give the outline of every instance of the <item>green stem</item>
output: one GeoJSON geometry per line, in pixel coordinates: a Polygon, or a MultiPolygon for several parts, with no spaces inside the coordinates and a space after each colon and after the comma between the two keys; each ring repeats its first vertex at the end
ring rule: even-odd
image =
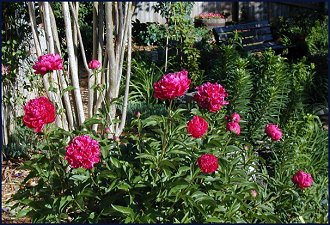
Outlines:
{"type": "Polygon", "coordinates": [[[168,143],[168,139],[171,135],[172,131],[172,116],[171,111],[172,113],[172,107],[173,99],[171,99],[169,103],[168,112],[168,118],[167,122],[168,128],[167,130],[165,125],[165,131],[163,139],[162,148],[161,156],[160,157],[158,162],[159,164],[162,160],[165,154],[168,143]]]}

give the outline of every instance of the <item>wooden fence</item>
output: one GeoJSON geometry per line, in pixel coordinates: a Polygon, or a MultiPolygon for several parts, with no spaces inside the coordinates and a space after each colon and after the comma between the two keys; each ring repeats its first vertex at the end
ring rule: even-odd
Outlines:
{"type": "MultiPolygon", "coordinates": [[[[201,13],[207,12],[220,13],[229,13],[228,21],[257,21],[266,19],[270,20],[275,17],[280,16],[289,16],[293,14],[302,10],[310,10],[311,12],[314,10],[320,10],[326,13],[327,11],[327,6],[326,1],[317,2],[313,1],[307,2],[301,2],[297,1],[293,2],[276,2],[250,1],[244,2],[222,1],[214,1],[212,2],[193,2],[195,3],[192,10],[191,16],[192,18],[201,13]]],[[[158,2],[137,2],[137,7],[133,19],[138,19],[142,22],[154,22],[165,23],[165,20],[159,14],[154,12],[153,7],[158,2]]]]}

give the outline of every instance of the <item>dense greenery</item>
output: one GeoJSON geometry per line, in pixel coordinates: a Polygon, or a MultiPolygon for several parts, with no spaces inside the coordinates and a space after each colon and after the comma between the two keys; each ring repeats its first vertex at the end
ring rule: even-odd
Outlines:
{"type": "MultiPolygon", "coordinates": [[[[185,96],[172,100],[155,100],[153,84],[164,75],[164,68],[142,57],[133,57],[128,112],[128,122],[123,135],[110,140],[106,131],[108,124],[106,111],[84,121],[82,126],[72,132],[58,128],[53,124],[47,125],[42,133],[36,134],[28,130],[17,130],[18,137],[25,134],[30,138],[18,138],[31,144],[24,146],[38,150],[20,167],[30,171],[12,200],[18,202],[11,208],[19,210],[18,217],[25,216],[31,217],[33,223],[199,223],[328,223],[328,131],[323,128],[320,119],[310,111],[310,91],[315,83],[316,65],[308,55],[292,61],[270,50],[256,54],[243,53],[235,39],[232,44],[220,47],[203,39],[197,44],[197,35],[190,20],[186,17],[193,3],[185,2],[170,3],[159,3],[158,10],[168,19],[166,27],[168,38],[174,42],[180,61],[170,61],[169,68],[175,72],[185,68],[193,82],[185,96]],[[73,169],[65,159],[66,147],[73,138],[84,133],[98,141],[101,151],[100,161],[90,170],[81,168],[73,169]],[[191,98],[196,87],[203,82],[218,82],[227,90],[229,103],[216,113],[209,112],[199,107],[191,98]],[[202,116],[209,125],[206,136],[196,139],[187,134],[187,122],[195,115],[202,116]],[[219,167],[216,172],[209,174],[202,173],[196,162],[200,155],[206,153],[213,153],[218,159],[219,167]],[[301,190],[290,179],[300,169],[311,173],[314,181],[311,187],[301,190]],[[226,130],[226,117],[235,112],[240,114],[241,134],[237,135],[226,130]],[[267,123],[277,123],[283,132],[282,140],[274,142],[265,135],[264,128],[267,123]],[[92,124],[99,124],[98,133],[90,129],[92,124]]],[[[324,24],[320,21],[307,36],[310,55],[319,53],[325,58],[325,52],[315,50],[326,46],[318,35],[324,24]]],[[[165,35],[159,39],[148,35],[151,26],[140,28],[146,32],[137,38],[159,44],[164,42],[165,35]]]]}
{"type": "Polygon", "coordinates": [[[127,126],[125,135],[115,140],[105,139],[105,133],[93,133],[87,129],[93,123],[103,124],[103,129],[106,122],[103,116],[87,120],[81,129],[69,132],[53,127],[48,127],[39,148],[44,154],[36,154],[21,167],[32,171],[25,181],[35,177],[38,181],[36,186],[22,188],[14,198],[22,206],[29,206],[21,210],[20,215],[28,215],[36,222],[106,222],[147,223],[236,222],[257,223],[316,222],[325,223],[327,219],[327,143],[327,132],[321,128],[321,124],[318,118],[303,111],[303,98],[296,98],[295,104],[289,101],[288,95],[299,95],[308,84],[312,68],[303,61],[290,65],[285,59],[271,51],[266,51],[260,56],[241,57],[232,45],[218,49],[220,55],[226,55],[221,64],[216,64],[214,70],[219,76],[220,81],[228,91],[231,103],[218,113],[210,113],[198,108],[194,102],[182,103],[177,99],[173,104],[167,105],[153,99],[151,84],[161,76],[162,72],[151,65],[141,62],[133,62],[136,77],[132,80],[133,91],[131,97],[133,110],[141,101],[145,106],[140,105],[141,115],[131,115],[131,124],[127,126]],[[101,160],[92,170],[78,169],[71,169],[64,158],[65,147],[72,138],[81,134],[88,134],[100,143],[102,155],[101,160]],[[208,122],[210,127],[206,136],[201,139],[193,139],[187,134],[186,123],[194,115],[202,115],[208,122]],[[204,153],[213,153],[218,157],[220,168],[216,173],[208,175],[202,174],[196,164],[197,157],[204,153]],[[299,168],[312,173],[315,183],[307,190],[302,191],[296,188],[290,178],[299,168]],[[224,117],[234,111],[239,112],[242,118],[242,132],[240,136],[225,131],[224,117]],[[281,124],[284,135],[282,142],[275,142],[265,139],[262,129],[268,121],[281,124]],[[298,70],[304,78],[298,79],[292,70],[298,70]],[[154,111],[157,107],[165,107],[161,114],[154,111]],[[256,191],[257,195],[252,195],[250,191],[256,191]],[[288,115],[284,110],[292,112],[288,115]]]}

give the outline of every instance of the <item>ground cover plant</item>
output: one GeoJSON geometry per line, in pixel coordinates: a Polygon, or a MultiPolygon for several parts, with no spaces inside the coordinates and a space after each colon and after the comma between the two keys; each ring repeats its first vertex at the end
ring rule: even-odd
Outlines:
{"type": "MultiPolygon", "coordinates": [[[[96,57],[85,63],[89,71],[88,79],[101,79],[101,83],[92,86],[94,98],[85,111],[86,119],[74,115],[73,129],[59,125],[56,120],[66,112],[58,102],[47,95],[47,91],[56,93],[54,86],[35,98],[25,101],[21,123],[28,132],[32,144],[26,146],[35,150],[20,168],[29,172],[10,202],[15,202],[10,209],[18,211],[17,217],[30,217],[33,223],[280,223],[328,223],[328,131],[323,128],[320,119],[309,110],[309,91],[316,70],[315,65],[304,58],[292,61],[270,50],[255,54],[242,53],[236,43],[219,47],[209,42],[199,43],[201,48],[195,51],[201,54],[197,62],[184,61],[181,68],[170,62],[157,64],[141,57],[131,58],[131,41],[127,40],[129,48],[119,51],[120,45],[116,45],[119,54],[114,57],[122,65],[115,68],[118,74],[127,74],[121,78],[110,76],[111,63],[108,58],[96,57]],[[102,95],[106,95],[98,108],[95,103],[102,95]],[[107,82],[117,82],[114,93],[107,82]]],[[[51,75],[64,76],[64,72],[69,73],[72,57],[55,53],[41,54],[30,66],[37,78],[44,79],[51,75]]],[[[176,19],[182,19],[190,5],[181,3],[173,6],[176,13],[182,12],[176,19]]],[[[126,27],[123,36],[131,38],[132,26],[123,20],[126,27]]],[[[64,89],[59,88],[62,99],[65,92],[72,92],[74,85],[64,89]]],[[[108,14],[110,9],[118,9],[116,4],[104,3],[108,14]]],[[[125,15],[130,15],[130,3],[121,3],[126,10],[125,15]]],[[[183,41],[182,50],[195,47],[183,41]]],[[[105,27],[117,34],[111,24],[116,24],[114,20],[105,27]]],[[[62,3],[63,10],[68,11],[66,3],[62,3]]],[[[117,40],[107,35],[107,40],[117,40]]],[[[114,47],[107,45],[107,52],[114,47]]]]}

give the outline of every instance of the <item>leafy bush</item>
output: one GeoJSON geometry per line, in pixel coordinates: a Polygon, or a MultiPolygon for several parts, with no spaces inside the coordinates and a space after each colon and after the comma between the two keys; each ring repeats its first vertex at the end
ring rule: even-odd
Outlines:
{"type": "Polygon", "coordinates": [[[165,36],[164,38],[165,32],[165,26],[161,24],[148,22],[149,23],[141,23],[137,18],[133,23],[132,34],[135,43],[141,45],[145,44],[149,46],[152,45],[157,45],[161,46],[165,44],[165,36]]]}
{"type": "Polygon", "coordinates": [[[310,54],[313,55],[327,56],[328,54],[328,18],[326,17],[327,18],[321,21],[315,21],[315,24],[310,30],[306,37],[306,41],[309,51],[310,54]]]}
{"type": "MultiPolygon", "coordinates": [[[[32,218],[32,222],[73,223],[279,223],[303,223],[308,222],[327,223],[328,205],[327,137],[327,132],[323,130],[317,117],[308,114],[304,109],[305,98],[302,94],[309,87],[314,67],[303,60],[291,64],[284,58],[269,50],[257,55],[241,55],[234,44],[215,49],[218,55],[204,80],[220,83],[226,91],[220,94],[214,91],[217,84],[208,84],[208,88],[203,89],[206,99],[188,101],[184,96],[190,82],[185,75],[185,86],[173,76],[165,81],[154,90],[153,83],[159,79],[162,70],[149,63],[132,60],[132,73],[130,101],[127,118],[130,123],[120,137],[108,138],[107,128],[108,124],[106,108],[104,112],[86,120],[82,126],[70,132],[48,124],[42,135],[43,141],[38,146],[39,153],[33,155],[21,168],[30,171],[12,200],[18,202],[12,207],[20,210],[18,216],[27,216],[32,218]],[[67,158],[68,144],[79,135],[87,135],[98,143],[100,150],[100,161],[91,169],[75,168],[67,158]],[[314,181],[311,187],[301,190],[291,180],[294,174],[300,169],[310,173],[314,181]],[[203,117],[207,124],[207,131],[205,135],[205,122],[202,128],[196,126],[191,129],[203,129],[201,138],[194,138],[187,124],[195,116],[203,117]],[[280,141],[273,141],[264,131],[265,125],[271,123],[280,124],[280,141]],[[179,95],[184,99],[176,98],[162,101],[154,99],[154,92],[164,90],[163,96],[179,95]],[[215,112],[206,111],[200,101],[205,101],[211,104],[220,104],[222,108],[215,112]],[[243,131],[234,133],[228,129],[229,121],[239,123],[243,131]],[[201,166],[201,156],[212,155],[212,159],[201,166]],[[234,121],[232,113],[237,112],[241,115],[241,121],[234,121]],[[91,131],[90,126],[99,123],[99,132],[91,131]]],[[[86,144],[77,142],[77,149],[82,148],[91,151],[86,144]]]]}
{"type": "Polygon", "coordinates": [[[12,134],[9,136],[8,143],[8,144],[3,146],[2,151],[4,158],[7,159],[15,158],[20,157],[29,157],[38,150],[34,149],[39,145],[37,144],[43,140],[35,134],[32,130],[25,126],[20,122],[15,126],[14,132],[13,130],[12,134]]]}
{"type": "Polygon", "coordinates": [[[133,59],[132,62],[132,74],[133,74],[130,81],[130,102],[143,102],[147,104],[155,103],[155,100],[153,96],[153,83],[155,82],[161,77],[162,73],[161,68],[159,68],[152,63],[151,64],[144,61],[138,61],[133,59]]]}

